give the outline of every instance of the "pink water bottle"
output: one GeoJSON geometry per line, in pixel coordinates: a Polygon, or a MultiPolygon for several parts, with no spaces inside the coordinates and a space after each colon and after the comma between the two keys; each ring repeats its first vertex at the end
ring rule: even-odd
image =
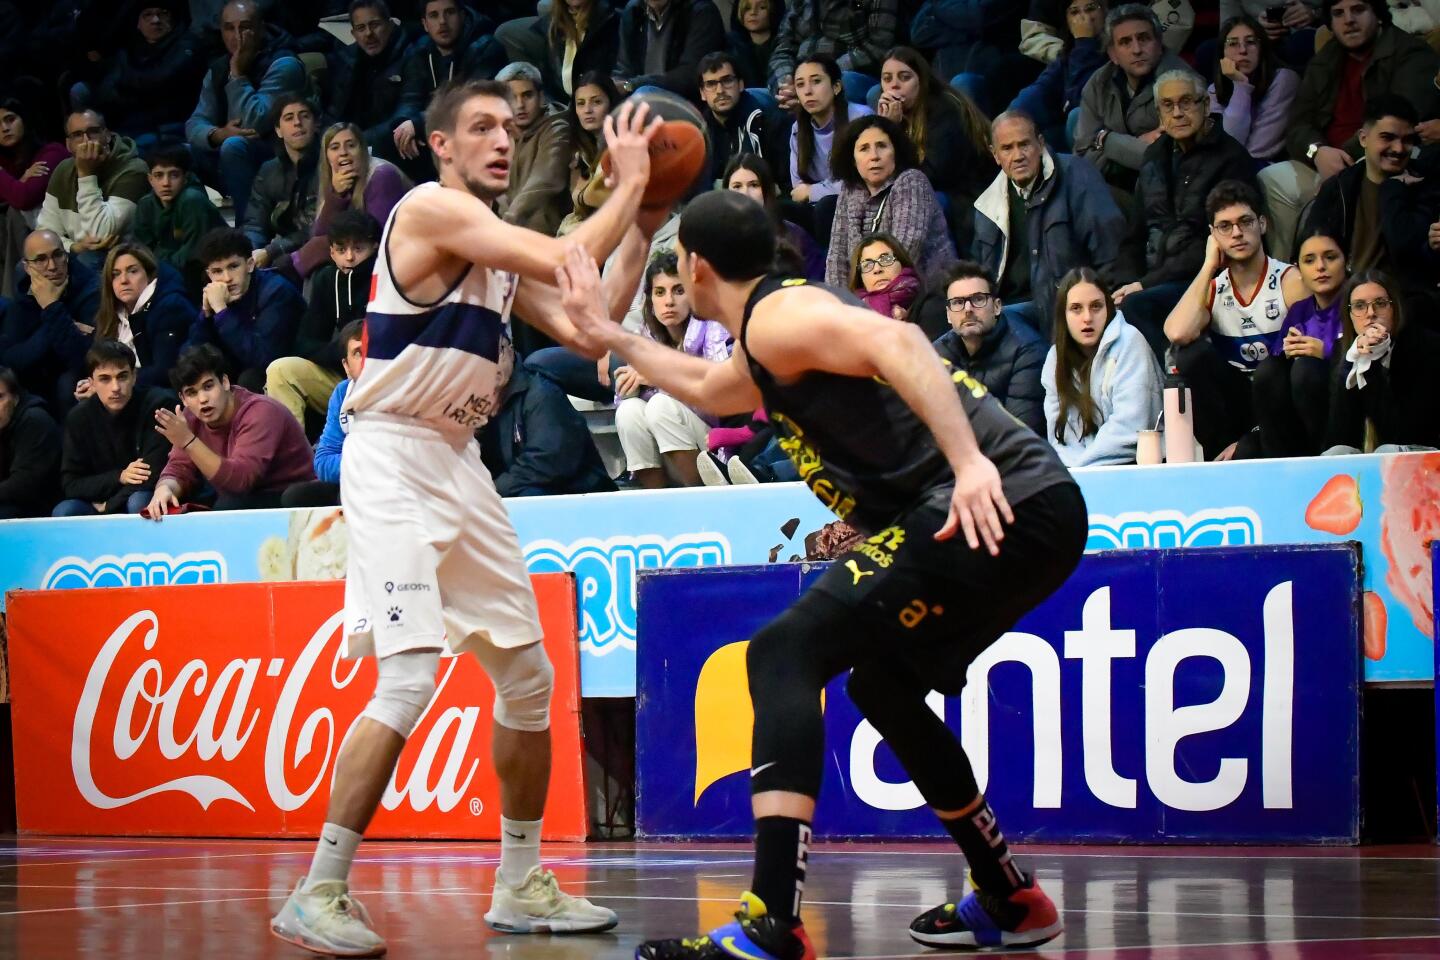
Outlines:
{"type": "Polygon", "coordinates": [[[1169,373],[1164,380],[1163,407],[1165,458],[1167,463],[1186,463],[1195,461],[1194,443],[1193,408],[1190,391],[1182,378],[1169,373]]]}

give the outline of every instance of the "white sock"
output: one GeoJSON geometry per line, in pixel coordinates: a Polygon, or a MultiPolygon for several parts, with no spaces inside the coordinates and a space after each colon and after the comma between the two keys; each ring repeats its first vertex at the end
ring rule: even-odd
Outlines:
{"type": "Polygon", "coordinates": [[[317,883],[327,881],[347,881],[351,865],[362,838],[361,834],[336,824],[327,822],[323,826],[309,872],[306,878],[305,888],[309,890],[317,883]]]}
{"type": "Polygon", "coordinates": [[[499,876],[511,887],[518,887],[523,884],[529,872],[540,864],[540,839],[542,820],[525,821],[513,820],[501,817],[501,859],[498,871],[499,876]]]}

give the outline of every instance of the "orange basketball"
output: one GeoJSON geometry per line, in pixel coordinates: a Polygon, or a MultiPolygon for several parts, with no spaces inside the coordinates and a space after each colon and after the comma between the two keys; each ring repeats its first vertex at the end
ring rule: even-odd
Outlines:
{"type": "MultiPolygon", "coordinates": [[[[678,96],[664,91],[650,91],[630,98],[632,102],[649,104],[651,117],[659,115],[664,121],[650,144],[650,176],[642,201],[643,206],[666,206],[683,197],[709,168],[708,141],[704,120],[692,104],[678,96]]],[[[607,175],[611,170],[608,153],[602,156],[602,165],[607,175]]]]}

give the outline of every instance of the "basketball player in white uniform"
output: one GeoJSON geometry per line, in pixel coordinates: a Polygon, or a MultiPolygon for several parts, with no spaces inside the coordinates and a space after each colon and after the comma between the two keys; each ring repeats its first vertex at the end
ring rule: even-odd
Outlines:
{"type": "Polygon", "coordinates": [[[605,126],[615,188],[609,200],[564,242],[499,220],[490,206],[507,189],[515,130],[508,86],[490,80],[446,84],[434,95],[425,119],[441,182],[417,187],[396,205],[385,227],[372,283],[362,371],[345,403],[352,422],[345,449],[342,501],[350,536],[344,633],[348,656],[373,655],[379,660],[377,688],[338,756],[328,813],[310,869],[270,925],[274,935],[310,950],[339,957],[378,957],[386,946],[348,890],[349,867],[408,737],[431,699],[442,653],[476,655],[495,686],[493,761],[501,784],[502,846],[487,924],[509,933],[596,932],[615,926],[615,913],[563,892],[539,860],[539,838],[550,769],[549,708],[553,672],[542,646],[536,605],[518,541],[472,437],[496,409],[514,362],[507,329],[512,306],[561,342],[590,349],[565,316],[553,284],[569,243],[578,243],[601,262],[624,240],[612,281],[616,319],[629,305],[648,245],[634,223],[649,173],[647,110],[624,106],[605,126]]]}
{"type": "Polygon", "coordinates": [[[1266,256],[1263,243],[1267,225],[1254,187],[1230,179],[1217,184],[1206,199],[1210,229],[1204,262],[1194,279],[1165,322],[1165,335],[1178,350],[1177,361],[1194,393],[1196,433],[1210,456],[1254,425],[1250,378],[1261,361],[1281,351],[1280,332],[1291,304],[1308,295],[1298,270],[1292,265],[1266,256]],[[1213,358],[1205,362],[1200,351],[1185,349],[1198,341],[1213,348],[1213,358]]]}

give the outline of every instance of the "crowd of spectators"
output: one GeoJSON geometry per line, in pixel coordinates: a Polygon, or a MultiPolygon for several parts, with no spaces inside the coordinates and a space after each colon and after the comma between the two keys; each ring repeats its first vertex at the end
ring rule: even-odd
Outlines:
{"type": "MultiPolygon", "coordinates": [[[[605,201],[603,119],[627,97],[659,89],[691,100],[703,119],[712,155],[694,190],[742,190],[766,205],[780,239],[781,269],[849,291],[880,316],[923,327],[944,362],[963,369],[1076,466],[1135,462],[1139,432],[1162,426],[1162,390],[1187,387],[1199,458],[1255,458],[1440,446],[1440,30],[1415,4],[1382,0],[1166,0],[1185,15],[1160,20],[1150,5],[1089,0],[352,0],[86,0],[30,4],[0,6],[0,402],[0,519],[337,503],[348,387],[363,362],[364,316],[384,222],[408,189],[434,177],[423,116],[432,92],[451,78],[498,78],[512,90],[516,127],[510,187],[498,210],[511,223],[562,236],[605,201]]],[[[719,422],[646,385],[620,356],[592,362],[557,347],[516,315],[512,334],[521,362],[480,445],[502,493],[514,496],[788,478],[764,410],[719,422]],[[624,472],[612,478],[568,395],[613,405],[624,472]]],[[[722,326],[694,314],[673,256],[674,218],[659,230],[627,325],[677,349],[718,362],[733,348],[722,326]]]]}

